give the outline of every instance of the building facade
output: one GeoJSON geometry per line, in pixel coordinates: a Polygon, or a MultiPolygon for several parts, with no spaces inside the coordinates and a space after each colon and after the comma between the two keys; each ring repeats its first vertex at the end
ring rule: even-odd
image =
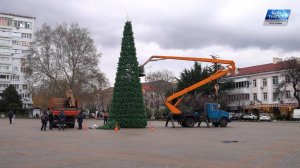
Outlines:
{"type": "Polygon", "coordinates": [[[12,14],[0,13],[0,93],[2,93],[10,84],[13,85],[21,96],[23,104],[23,108],[28,108],[32,107],[31,85],[30,78],[27,77],[25,73],[28,66],[27,55],[29,52],[29,48],[33,40],[35,19],[34,17],[23,16],[19,15],[12,14]]]}
{"type": "Polygon", "coordinates": [[[241,112],[250,112],[254,109],[257,109],[261,112],[272,112],[272,109],[275,107],[279,108],[282,113],[290,113],[297,105],[297,100],[293,97],[294,91],[291,85],[288,84],[284,90],[279,92],[278,87],[280,83],[285,82],[289,80],[285,75],[286,70],[284,65],[285,61],[277,60],[273,60],[273,63],[260,65],[249,67],[239,69],[239,74],[226,78],[234,81],[235,85],[234,89],[233,89],[228,92],[229,108],[230,111],[241,112]]]}

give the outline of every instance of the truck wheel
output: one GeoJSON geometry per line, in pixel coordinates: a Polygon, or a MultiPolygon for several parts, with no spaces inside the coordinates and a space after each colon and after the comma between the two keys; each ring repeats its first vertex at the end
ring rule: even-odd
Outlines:
{"type": "Polygon", "coordinates": [[[194,127],[195,122],[194,119],[189,117],[189,118],[184,119],[182,126],[185,127],[194,127]]]}
{"type": "Polygon", "coordinates": [[[217,127],[219,126],[219,123],[213,123],[214,126],[217,127]]]}
{"type": "Polygon", "coordinates": [[[220,127],[226,127],[228,123],[227,119],[223,118],[221,118],[220,121],[220,127]]]}

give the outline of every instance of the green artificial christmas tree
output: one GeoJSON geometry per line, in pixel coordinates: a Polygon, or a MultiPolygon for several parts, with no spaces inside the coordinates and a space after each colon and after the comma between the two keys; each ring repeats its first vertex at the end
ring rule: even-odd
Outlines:
{"type": "Polygon", "coordinates": [[[139,76],[139,69],[136,55],[136,51],[135,46],[131,22],[127,21],[125,24],[123,34],[121,50],[118,66],[115,83],[113,94],[112,101],[109,113],[109,117],[107,126],[111,129],[115,127],[117,123],[121,128],[143,128],[147,126],[147,121],[143,99],[142,90],[140,81],[139,76]]]}

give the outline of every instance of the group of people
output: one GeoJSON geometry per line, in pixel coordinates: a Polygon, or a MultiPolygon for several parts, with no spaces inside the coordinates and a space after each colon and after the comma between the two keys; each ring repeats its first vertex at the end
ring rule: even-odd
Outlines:
{"type": "MultiPolygon", "coordinates": [[[[46,129],[48,121],[49,121],[49,129],[52,130],[53,128],[53,126],[55,118],[54,114],[48,109],[50,108],[48,108],[47,112],[43,112],[40,117],[41,118],[42,128],[41,126],[41,131],[46,131],[46,129]]],[[[58,116],[59,130],[63,129],[64,131],[65,120],[65,116],[63,111],[60,111],[59,115],[58,116]]]]}
{"type": "MultiPolygon", "coordinates": [[[[54,114],[48,108],[47,112],[43,112],[41,115],[41,122],[42,124],[41,131],[46,131],[47,124],[49,121],[49,129],[52,131],[55,118],[54,114]]],[[[58,115],[57,120],[58,118],[58,129],[64,131],[66,119],[66,117],[63,110],[61,110],[58,115]]],[[[84,115],[82,111],[81,110],[77,117],[78,127],[78,129],[82,129],[82,126],[84,115]]]]}

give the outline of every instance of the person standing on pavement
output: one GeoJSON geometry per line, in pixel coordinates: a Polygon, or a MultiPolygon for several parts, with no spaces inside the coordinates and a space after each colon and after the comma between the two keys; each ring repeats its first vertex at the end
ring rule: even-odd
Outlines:
{"type": "Polygon", "coordinates": [[[46,131],[47,123],[49,119],[47,112],[43,112],[41,116],[41,122],[42,124],[41,131],[44,131],[42,130],[46,131]]]}
{"type": "Polygon", "coordinates": [[[54,121],[55,118],[53,114],[48,107],[49,121],[49,129],[52,130],[54,121]]]}
{"type": "Polygon", "coordinates": [[[168,112],[166,116],[166,120],[165,127],[168,127],[168,123],[171,122],[173,128],[175,128],[173,117],[172,113],[170,112],[168,112]]]}
{"type": "Polygon", "coordinates": [[[61,127],[64,131],[65,119],[65,115],[62,109],[59,113],[58,117],[59,121],[59,130],[61,130],[61,127]]]}
{"type": "Polygon", "coordinates": [[[200,125],[202,121],[206,122],[207,127],[211,127],[209,125],[209,119],[207,113],[204,111],[202,111],[199,117],[198,127],[200,127],[200,125]]]}
{"type": "Polygon", "coordinates": [[[108,112],[105,112],[103,115],[104,120],[104,124],[106,124],[108,120],[108,112]]]}
{"type": "Polygon", "coordinates": [[[78,129],[82,129],[83,117],[84,119],[83,113],[81,110],[78,116],[77,115],[78,129]]]}
{"type": "Polygon", "coordinates": [[[14,116],[14,113],[10,110],[8,114],[9,119],[10,123],[11,124],[12,124],[12,120],[14,116]]]}

